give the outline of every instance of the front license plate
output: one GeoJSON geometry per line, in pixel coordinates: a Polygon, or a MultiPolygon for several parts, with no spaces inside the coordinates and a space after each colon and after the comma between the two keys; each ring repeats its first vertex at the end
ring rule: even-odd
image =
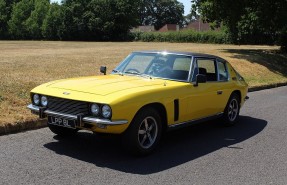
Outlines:
{"type": "Polygon", "coordinates": [[[75,120],[71,120],[63,118],[54,117],[52,116],[48,116],[48,124],[56,125],[64,127],[71,128],[75,129],[76,128],[76,124],[75,120]]]}

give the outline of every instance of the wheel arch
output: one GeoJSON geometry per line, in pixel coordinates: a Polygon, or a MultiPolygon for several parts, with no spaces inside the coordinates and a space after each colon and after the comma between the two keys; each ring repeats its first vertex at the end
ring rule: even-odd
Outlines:
{"type": "Polygon", "coordinates": [[[242,98],[242,96],[240,90],[235,90],[231,93],[230,98],[233,94],[237,94],[239,97],[239,101],[241,102],[239,102],[241,106],[242,98]]]}
{"type": "Polygon", "coordinates": [[[162,119],[161,118],[162,124],[162,128],[164,132],[167,128],[167,112],[165,106],[163,104],[156,102],[152,103],[150,103],[143,106],[137,111],[133,119],[134,121],[134,119],[138,113],[144,109],[148,108],[150,107],[155,109],[159,114],[162,119]]]}

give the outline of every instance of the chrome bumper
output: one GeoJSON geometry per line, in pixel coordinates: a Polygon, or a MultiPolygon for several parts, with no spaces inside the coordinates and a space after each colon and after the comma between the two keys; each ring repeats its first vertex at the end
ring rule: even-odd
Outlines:
{"type": "Polygon", "coordinates": [[[83,126],[85,122],[86,123],[91,124],[97,126],[99,125],[97,124],[108,126],[121,125],[126,124],[129,122],[126,120],[117,120],[113,121],[106,119],[102,119],[80,115],[74,115],[61,113],[49,110],[42,107],[37,106],[30,104],[26,107],[31,110],[32,113],[39,115],[40,118],[45,118],[47,115],[52,116],[70,119],[73,120],[77,120],[78,124],[78,126],[83,126]]]}

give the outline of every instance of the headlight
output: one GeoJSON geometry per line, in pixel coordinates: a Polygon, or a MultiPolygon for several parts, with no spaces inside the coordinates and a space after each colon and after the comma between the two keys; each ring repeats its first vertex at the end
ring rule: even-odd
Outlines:
{"type": "Polygon", "coordinates": [[[92,104],[90,108],[91,113],[95,116],[97,116],[99,114],[100,110],[99,106],[96,104],[92,104]]]}
{"type": "Polygon", "coordinates": [[[102,116],[105,118],[110,118],[112,113],[112,111],[110,107],[111,106],[105,105],[102,107],[102,116]]]}
{"type": "Polygon", "coordinates": [[[48,100],[46,96],[42,96],[41,99],[41,105],[45,107],[48,105],[48,100]]]}
{"type": "Polygon", "coordinates": [[[33,97],[33,102],[35,105],[39,105],[40,101],[40,96],[38,94],[34,94],[33,97]]]}

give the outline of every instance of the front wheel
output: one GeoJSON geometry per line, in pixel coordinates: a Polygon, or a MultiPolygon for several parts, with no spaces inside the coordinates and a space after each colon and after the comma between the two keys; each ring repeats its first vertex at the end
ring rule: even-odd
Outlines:
{"type": "Polygon", "coordinates": [[[232,94],[228,102],[224,111],[223,119],[225,123],[225,125],[230,126],[234,125],[237,121],[239,116],[240,107],[240,103],[239,96],[236,94],[232,94]]]}
{"type": "Polygon", "coordinates": [[[153,108],[146,108],[137,113],[137,114],[126,132],[124,136],[124,145],[128,147],[126,148],[133,153],[131,154],[138,155],[146,155],[150,153],[155,149],[159,142],[161,136],[162,126],[161,119],[157,111],[153,108]]]}

